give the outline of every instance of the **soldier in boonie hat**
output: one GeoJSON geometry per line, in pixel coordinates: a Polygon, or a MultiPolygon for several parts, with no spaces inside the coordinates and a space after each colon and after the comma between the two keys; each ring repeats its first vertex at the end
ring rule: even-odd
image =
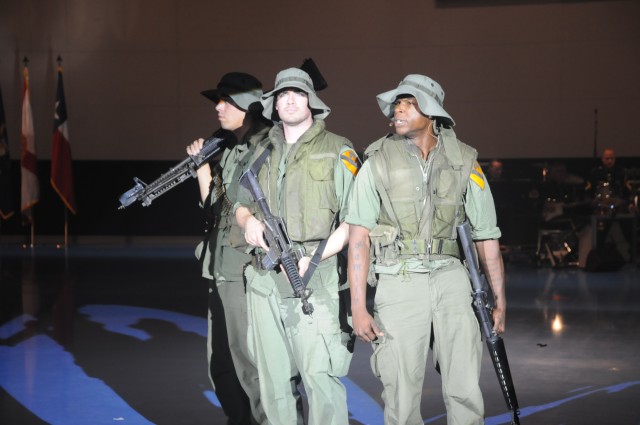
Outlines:
{"type": "MultiPolygon", "coordinates": [[[[217,394],[229,423],[266,423],[266,416],[261,403],[257,368],[251,359],[247,342],[248,327],[246,314],[247,304],[244,288],[242,269],[252,258],[245,253],[241,233],[232,210],[239,191],[238,180],[257,144],[267,136],[273,122],[263,117],[260,97],[263,92],[261,82],[254,76],[241,72],[229,72],[220,79],[215,89],[202,91],[201,94],[214,103],[220,129],[213,133],[215,137],[223,140],[218,159],[202,165],[196,172],[200,196],[199,203],[207,218],[205,236],[196,249],[196,253],[201,265],[201,274],[209,286],[208,315],[216,320],[208,320],[207,358],[211,383],[217,394]]],[[[197,155],[204,147],[204,139],[200,138],[187,147],[187,153],[192,156],[197,155]]]]}
{"type": "Polygon", "coordinates": [[[265,194],[263,202],[286,223],[287,238],[298,252],[305,255],[298,259],[297,265],[307,281],[305,289],[309,301],[305,309],[300,298],[293,297],[291,283],[279,269],[266,269],[262,260],[270,247],[265,240],[272,231],[264,222],[263,207],[256,208],[255,201],[246,191],[242,191],[236,204],[236,219],[243,229],[246,242],[254,248],[254,261],[245,268],[246,288],[250,326],[254,343],[252,347],[260,381],[270,384],[260,386],[260,397],[269,423],[278,424],[300,423],[297,388],[291,387],[292,365],[298,370],[307,394],[309,425],[344,425],[350,421],[344,386],[338,378],[347,374],[353,351],[350,327],[342,325],[347,319],[338,302],[340,289],[344,280],[339,272],[337,253],[345,246],[348,227],[341,222],[347,204],[351,186],[360,167],[360,161],[349,140],[327,130],[325,118],[331,109],[318,98],[311,76],[299,68],[289,68],[277,73],[274,89],[262,95],[263,116],[276,121],[267,138],[258,144],[250,170],[259,169],[257,180],[265,194]],[[281,366],[273,367],[275,357],[281,366]],[[327,329],[332,329],[331,336],[327,338],[327,329]]]}
{"type": "Polygon", "coordinates": [[[478,151],[458,139],[453,129],[454,121],[443,107],[444,92],[438,83],[425,75],[409,74],[393,89],[377,96],[377,101],[384,115],[393,121],[395,131],[370,144],[365,151],[366,159],[351,190],[349,207],[345,220],[349,225],[348,274],[352,297],[352,327],[360,339],[373,345],[371,363],[376,365],[375,375],[382,382],[385,417],[393,416],[395,423],[422,423],[421,408],[424,380],[414,378],[416,369],[424,372],[431,340],[438,364],[453,373],[441,373],[442,391],[447,408],[447,423],[484,424],[484,403],[480,386],[480,367],[483,349],[478,321],[469,298],[469,274],[461,261],[462,253],[457,234],[458,226],[466,222],[470,228],[469,243],[475,242],[481,263],[493,294],[492,331],[495,335],[505,330],[506,301],[503,264],[499,241],[501,234],[489,185],[477,161],[478,151]],[[371,316],[365,302],[367,283],[378,285],[371,316]],[[425,322],[428,326],[406,327],[408,321],[425,322]]]}
{"type": "Polygon", "coordinates": [[[230,72],[223,76],[215,89],[206,90],[201,92],[201,94],[217,104],[221,100],[230,100],[240,109],[246,112],[253,108],[252,105],[260,100],[263,93],[261,81],[249,74],[240,72],[230,72]]]}
{"type": "Polygon", "coordinates": [[[285,89],[297,89],[303,91],[307,94],[309,102],[309,107],[315,119],[323,119],[327,117],[331,110],[325,103],[321,101],[317,95],[311,78],[308,73],[298,68],[288,68],[278,73],[276,77],[275,88],[262,96],[261,102],[264,109],[263,114],[265,117],[274,121],[280,121],[280,118],[274,106],[274,100],[279,92],[285,89]]]}
{"type": "Polygon", "coordinates": [[[426,76],[417,74],[409,74],[399,84],[397,88],[378,95],[377,100],[383,114],[391,119],[394,114],[394,104],[399,96],[406,95],[410,95],[416,98],[421,112],[425,115],[436,118],[441,118],[448,124],[452,126],[455,125],[453,118],[443,109],[444,91],[438,83],[432,79],[426,76]]]}

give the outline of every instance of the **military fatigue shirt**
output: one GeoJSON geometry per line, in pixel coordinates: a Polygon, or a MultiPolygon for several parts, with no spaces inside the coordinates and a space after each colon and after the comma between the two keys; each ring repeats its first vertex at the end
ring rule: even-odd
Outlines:
{"type": "MultiPolygon", "coordinates": [[[[494,202],[487,180],[479,165],[476,163],[469,178],[463,201],[466,215],[472,231],[472,239],[477,240],[497,239],[502,235],[497,225],[497,220],[494,202]]],[[[356,178],[352,192],[347,215],[345,219],[347,223],[364,227],[370,231],[376,226],[381,207],[381,199],[376,186],[370,162],[365,161],[356,178]]],[[[451,263],[455,258],[449,259],[433,260],[425,264],[422,260],[415,258],[402,261],[392,266],[376,266],[375,273],[396,274],[401,271],[420,272],[426,272],[438,269],[451,263]]],[[[415,167],[420,167],[423,171],[428,169],[429,162],[435,155],[431,155],[424,161],[419,153],[416,157],[421,161],[415,163],[415,167]]],[[[406,144],[407,149],[418,150],[416,146],[411,143],[406,144]]],[[[441,142],[435,148],[442,149],[441,142]]]]}

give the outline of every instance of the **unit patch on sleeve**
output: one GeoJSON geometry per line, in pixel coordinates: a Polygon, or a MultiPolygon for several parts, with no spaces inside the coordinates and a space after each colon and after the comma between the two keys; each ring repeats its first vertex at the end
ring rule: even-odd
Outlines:
{"type": "Polygon", "coordinates": [[[361,164],[359,158],[355,152],[355,151],[351,150],[345,150],[341,155],[341,161],[345,166],[352,174],[352,175],[356,176],[360,168],[361,164]]]}
{"type": "Polygon", "coordinates": [[[477,161],[476,161],[473,168],[471,172],[470,179],[474,182],[483,190],[484,190],[485,186],[485,181],[483,172],[481,167],[478,163],[477,161]]]}

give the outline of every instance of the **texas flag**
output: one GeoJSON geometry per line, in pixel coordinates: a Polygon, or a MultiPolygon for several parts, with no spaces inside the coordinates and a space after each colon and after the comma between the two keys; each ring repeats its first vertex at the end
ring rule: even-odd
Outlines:
{"type": "Polygon", "coordinates": [[[76,210],[72,170],[72,159],[67,127],[67,114],[63,83],[62,69],[60,65],[58,68],[58,78],[55,107],[54,116],[54,123],[51,162],[51,176],[50,180],[54,189],[58,194],[68,210],[75,214],[76,210]]]}

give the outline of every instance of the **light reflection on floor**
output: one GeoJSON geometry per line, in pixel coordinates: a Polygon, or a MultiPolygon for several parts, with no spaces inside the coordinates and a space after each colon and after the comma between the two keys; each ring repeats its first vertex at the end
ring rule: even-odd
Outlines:
{"type": "MultiPolygon", "coordinates": [[[[192,248],[138,247],[99,249],[80,247],[70,249],[67,256],[51,248],[34,249],[34,253],[3,247],[0,268],[0,419],[3,424],[91,424],[112,423],[147,424],[225,424],[225,420],[206,376],[204,321],[206,306],[206,287],[199,278],[192,248]]],[[[522,424],[640,424],[640,282],[638,268],[632,263],[613,273],[586,273],[577,269],[532,268],[528,265],[507,263],[508,281],[507,332],[504,336],[521,410],[522,424]]],[[[351,424],[382,424],[381,386],[369,370],[370,346],[358,342],[349,375],[344,381],[348,389],[351,424]]],[[[488,424],[508,423],[509,417],[489,358],[485,354],[482,377],[488,424]]],[[[433,369],[427,371],[422,407],[425,423],[446,424],[438,377],[433,369]]]]}

